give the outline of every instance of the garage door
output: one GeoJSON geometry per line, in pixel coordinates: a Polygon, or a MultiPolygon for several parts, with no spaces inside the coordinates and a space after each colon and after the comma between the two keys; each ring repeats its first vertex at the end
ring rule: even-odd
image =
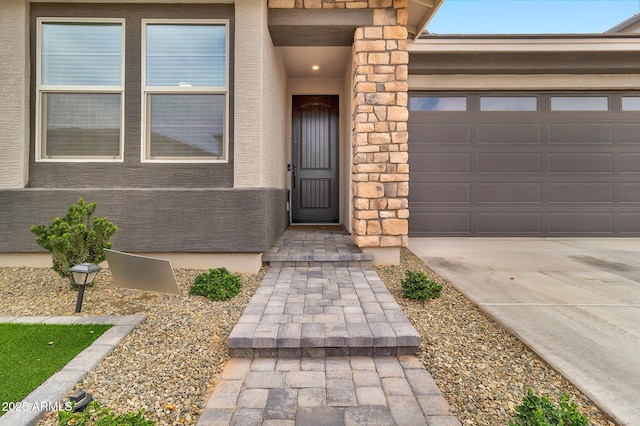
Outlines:
{"type": "Polygon", "coordinates": [[[425,93],[411,92],[410,96],[409,143],[410,184],[409,205],[411,214],[408,233],[414,236],[640,236],[640,93],[441,93],[425,93]]]}

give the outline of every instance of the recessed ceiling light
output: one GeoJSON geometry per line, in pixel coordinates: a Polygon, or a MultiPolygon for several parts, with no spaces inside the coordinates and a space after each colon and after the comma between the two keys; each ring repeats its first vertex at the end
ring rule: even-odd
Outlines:
{"type": "Polygon", "coordinates": [[[316,71],[319,70],[319,66],[317,65],[313,65],[312,68],[312,70],[316,71]]]}

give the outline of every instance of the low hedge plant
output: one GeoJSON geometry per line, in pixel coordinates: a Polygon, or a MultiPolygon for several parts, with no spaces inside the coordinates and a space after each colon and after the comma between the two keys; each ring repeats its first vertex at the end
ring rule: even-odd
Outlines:
{"type": "Polygon", "coordinates": [[[239,276],[231,274],[226,268],[209,269],[207,272],[199,274],[195,279],[193,284],[190,289],[190,294],[200,295],[216,301],[224,300],[228,300],[236,296],[241,291],[241,284],[239,276]]]}
{"type": "Polygon", "coordinates": [[[428,299],[439,298],[441,295],[442,285],[430,279],[422,272],[418,272],[407,270],[405,278],[401,280],[401,284],[404,291],[402,297],[416,299],[422,301],[428,299]]]}
{"type": "Polygon", "coordinates": [[[540,396],[534,393],[532,389],[528,387],[527,394],[522,400],[522,404],[516,407],[515,421],[509,424],[512,426],[589,426],[589,421],[588,416],[580,412],[576,403],[571,400],[571,396],[566,393],[561,393],[559,405],[553,404],[546,395],[540,396]]]}

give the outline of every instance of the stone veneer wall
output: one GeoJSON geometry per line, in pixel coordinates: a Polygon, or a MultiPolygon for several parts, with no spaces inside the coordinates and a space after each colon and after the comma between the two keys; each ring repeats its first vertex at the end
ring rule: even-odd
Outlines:
{"type": "Polygon", "coordinates": [[[408,13],[407,8],[408,0],[268,0],[269,8],[305,8],[309,9],[364,8],[373,8],[373,26],[357,28],[354,36],[353,53],[353,100],[352,104],[353,188],[352,238],[359,247],[377,248],[408,246],[408,182],[409,178],[407,121],[408,117],[408,54],[406,47],[408,13]]]}

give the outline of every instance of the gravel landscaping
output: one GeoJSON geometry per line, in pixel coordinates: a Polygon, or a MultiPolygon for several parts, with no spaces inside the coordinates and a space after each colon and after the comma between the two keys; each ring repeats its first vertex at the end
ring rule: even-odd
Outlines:
{"type": "MultiPolygon", "coordinates": [[[[144,314],[148,317],[76,388],[89,392],[104,405],[112,407],[116,412],[135,411],[146,407],[148,416],[160,425],[195,424],[220,371],[228,358],[227,337],[266,272],[265,267],[258,275],[242,275],[243,289],[239,295],[227,302],[212,302],[202,297],[188,295],[188,289],[200,270],[175,270],[181,292],[178,296],[124,289],[113,285],[108,269],[100,273],[93,288],[86,289],[82,315],[144,314]]],[[[506,425],[512,418],[513,408],[519,404],[528,386],[540,393],[547,393],[554,401],[562,390],[572,394],[593,425],[613,425],[597,407],[521,343],[469,302],[448,284],[435,275],[411,252],[403,249],[400,266],[375,268],[422,337],[420,358],[436,380],[452,411],[466,425],[506,425]],[[407,269],[422,271],[444,285],[441,299],[422,302],[402,298],[400,280],[407,269]]],[[[69,282],[48,269],[24,268],[0,268],[0,316],[26,316],[73,315],[77,292],[69,290],[69,282]]],[[[55,425],[54,415],[47,415],[38,425],[55,425]]]]}
{"type": "MultiPolygon", "coordinates": [[[[174,270],[182,294],[173,295],[125,289],[112,285],[110,272],[106,269],[99,274],[93,287],[86,290],[81,315],[145,314],[148,320],[141,324],[76,388],[89,392],[103,405],[110,406],[118,413],[146,408],[147,416],[162,425],[195,424],[215,383],[215,379],[228,359],[227,337],[258,286],[266,269],[259,274],[242,276],[243,289],[239,295],[227,302],[212,302],[203,297],[188,294],[189,288],[200,270],[174,270]]],[[[4,296],[0,301],[0,316],[26,316],[73,315],[77,293],[69,290],[69,281],[62,279],[50,269],[21,268],[0,268],[0,291],[4,296]]],[[[40,421],[38,425],[56,425],[55,418],[51,414],[40,421]]]]}
{"type": "Polygon", "coordinates": [[[552,401],[557,402],[559,394],[566,392],[573,396],[581,411],[587,414],[592,425],[614,425],[598,407],[517,339],[470,302],[448,283],[433,272],[416,256],[408,250],[402,249],[400,266],[375,268],[413,325],[421,335],[421,350],[419,357],[435,379],[441,391],[451,406],[451,411],[465,425],[507,425],[513,418],[514,408],[520,404],[527,388],[531,387],[537,394],[547,394],[552,401]],[[402,298],[402,288],[400,282],[406,270],[422,271],[430,278],[443,284],[442,298],[422,302],[402,298]]]}

